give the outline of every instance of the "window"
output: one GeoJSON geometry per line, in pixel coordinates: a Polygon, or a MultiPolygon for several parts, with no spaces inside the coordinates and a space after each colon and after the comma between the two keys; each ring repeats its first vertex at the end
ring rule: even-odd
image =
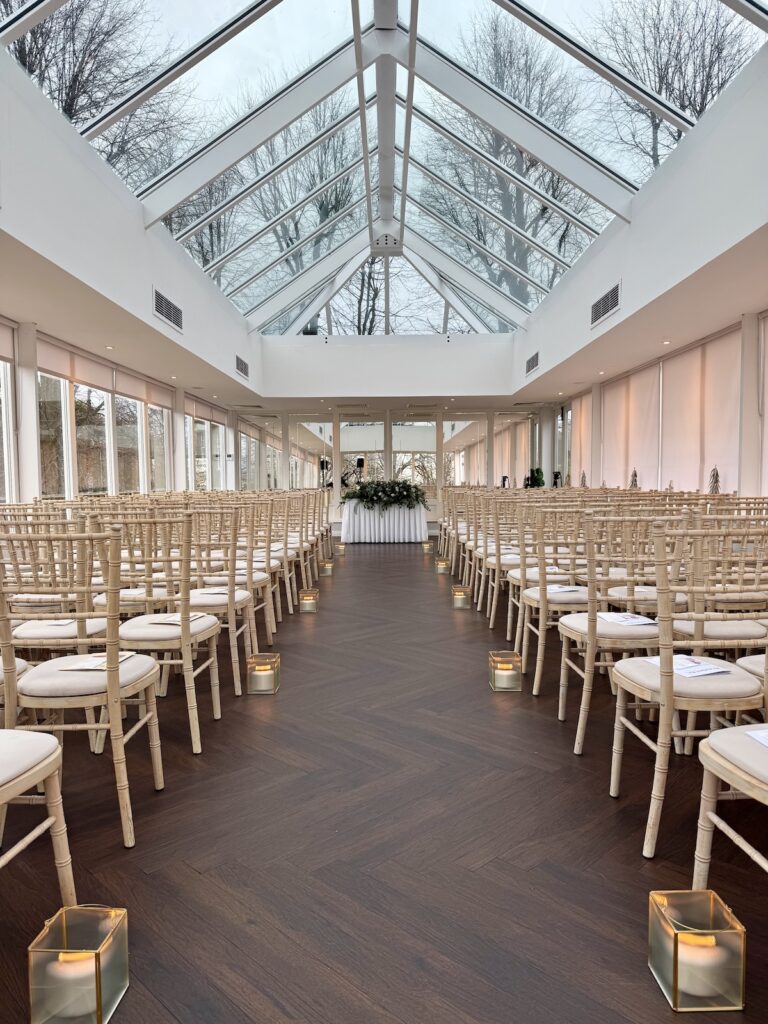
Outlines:
{"type": "Polygon", "coordinates": [[[167,490],[169,477],[168,466],[168,442],[170,435],[170,411],[157,406],[147,405],[148,427],[149,457],[149,480],[150,490],[154,492],[167,490]]]}
{"type": "Polygon", "coordinates": [[[109,493],[109,486],[107,430],[109,397],[105,392],[85,385],[73,384],[75,416],[77,479],[78,493],[83,494],[109,493]]]}
{"type": "Polygon", "coordinates": [[[225,489],[226,485],[225,427],[220,424],[211,422],[210,427],[211,455],[211,487],[216,490],[225,489]]]}
{"type": "Polygon", "coordinates": [[[39,439],[41,470],[41,493],[44,498],[66,498],[65,431],[65,415],[66,407],[64,395],[65,381],[39,372],[38,377],[38,407],[39,439]]]}
{"type": "Polygon", "coordinates": [[[195,419],[193,423],[193,490],[208,490],[211,486],[211,479],[208,460],[209,444],[209,425],[207,421],[195,419]]]}
{"type": "Polygon", "coordinates": [[[117,394],[114,399],[115,407],[115,441],[117,460],[118,493],[137,492],[141,490],[141,475],[140,471],[141,459],[140,427],[143,418],[143,403],[117,394]]]}
{"type": "Polygon", "coordinates": [[[10,364],[2,360],[0,367],[0,501],[13,501],[12,488],[12,470],[13,466],[12,451],[12,428],[10,418],[10,403],[11,387],[10,364]]]}

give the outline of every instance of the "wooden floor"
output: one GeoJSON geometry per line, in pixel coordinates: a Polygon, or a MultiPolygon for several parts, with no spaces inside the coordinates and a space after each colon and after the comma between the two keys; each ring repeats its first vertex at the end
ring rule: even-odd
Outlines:
{"type": "MultiPolygon", "coordinates": [[[[450,608],[450,577],[438,577],[418,545],[348,546],[331,579],[323,579],[320,613],[286,620],[279,634],[284,683],[278,697],[234,697],[225,672],[223,721],[209,720],[209,700],[202,694],[203,755],[190,754],[184,707],[177,692],[160,703],[167,790],[154,794],[143,736],[128,753],[138,846],[130,852],[121,846],[111,764],[87,753],[83,736],[66,741],[65,800],[80,900],[129,907],[132,985],[115,1019],[123,1024],[605,1024],[674,1019],[646,966],[647,891],[690,885],[700,771],[698,759],[675,759],[657,859],[643,861],[641,847],[651,776],[650,752],[628,738],[623,798],[607,796],[612,714],[606,683],[599,688],[584,757],[571,753],[578,694],[574,685],[566,724],[555,716],[556,660],[550,657],[542,697],[492,694],[486,680],[487,650],[504,645],[502,628],[491,634],[482,616],[450,608]]],[[[26,1022],[26,945],[58,904],[48,842],[40,840],[0,875],[0,1023],[26,1022]]],[[[768,880],[726,841],[718,839],[712,883],[748,927],[747,1024],[768,1020],[768,880]]],[[[766,813],[744,803],[725,807],[723,814],[760,842],[766,813]]],[[[6,836],[11,842],[38,811],[14,807],[6,836]]],[[[710,1023],[738,1018],[712,1013],[710,1023]]]]}

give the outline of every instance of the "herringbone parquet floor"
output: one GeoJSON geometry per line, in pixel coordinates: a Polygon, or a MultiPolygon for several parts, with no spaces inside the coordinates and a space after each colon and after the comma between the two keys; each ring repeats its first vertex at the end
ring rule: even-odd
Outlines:
{"type": "MultiPolygon", "coordinates": [[[[542,696],[492,694],[486,683],[486,651],[503,643],[503,629],[491,634],[481,615],[450,610],[450,578],[434,576],[430,559],[414,546],[349,546],[332,579],[323,580],[320,614],[285,621],[279,636],[284,682],[278,697],[233,697],[225,671],[223,721],[213,724],[204,692],[201,696],[204,753],[190,754],[183,704],[178,692],[160,703],[167,789],[154,795],[142,737],[129,755],[138,846],[127,852],[120,844],[111,766],[87,754],[83,737],[67,740],[65,795],[80,900],[129,906],[133,982],[115,1020],[128,1024],[644,1024],[673,1018],[646,967],[646,902],[649,889],[689,886],[701,771],[697,759],[675,759],[657,859],[644,862],[640,850],[651,777],[649,752],[628,740],[623,798],[607,797],[612,715],[607,685],[598,693],[585,756],[571,754],[578,695],[574,686],[567,723],[557,723],[553,701],[557,677],[555,643],[542,696]]],[[[0,874],[0,1023],[26,1021],[25,948],[57,903],[49,847],[44,839],[0,874]]],[[[767,1021],[768,880],[726,841],[717,841],[712,883],[743,919],[749,934],[748,1005],[743,1024],[767,1021]]],[[[766,823],[760,808],[740,804],[723,810],[759,843],[766,823]]],[[[14,808],[7,837],[11,842],[35,811],[14,808]]],[[[714,1013],[710,1024],[734,1018],[714,1013]]]]}

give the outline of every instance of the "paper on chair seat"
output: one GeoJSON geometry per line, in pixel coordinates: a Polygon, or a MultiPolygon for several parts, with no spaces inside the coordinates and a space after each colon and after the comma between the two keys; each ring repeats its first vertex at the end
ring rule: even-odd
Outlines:
{"type": "MultiPolygon", "coordinates": [[[[151,624],[156,625],[176,624],[175,625],[181,624],[181,613],[175,613],[153,620],[151,624]]],[[[190,621],[193,621],[203,617],[205,613],[199,612],[192,612],[189,616],[190,621]]]]}
{"type": "Polygon", "coordinates": [[[580,590],[581,588],[575,585],[557,584],[547,585],[547,593],[556,593],[575,592],[580,590]]]}
{"type": "Polygon", "coordinates": [[[747,730],[747,735],[768,748],[768,730],[747,730]]]}
{"type": "Polygon", "coordinates": [[[655,625],[654,620],[646,616],[628,612],[609,612],[599,611],[597,616],[605,621],[613,622],[622,625],[630,626],[651,625],[655,625]]]}
{"type": "MultiPolygon", "coordinates": [[[[106,671],[107,667],[107,659],[106,655],[95,655],[84,657],[75,664],[69,664],[61,667],[60,671],[106,671]]],[[[135,656],[135,652],[125,651],[118,654],[118,663],[121,663],[130,658],[135,656]]]]}
{"type": "MultiPolygon", "coordinates": [[[[678,675],[687,678],[718,674],[725,674],[730,671],[727,666],[710,663],[694,657],[685,655],[673,655],[673,672],[678,675]]],[[[646,658],[645,661],[660,667],[660,656],[646,658]]]]}

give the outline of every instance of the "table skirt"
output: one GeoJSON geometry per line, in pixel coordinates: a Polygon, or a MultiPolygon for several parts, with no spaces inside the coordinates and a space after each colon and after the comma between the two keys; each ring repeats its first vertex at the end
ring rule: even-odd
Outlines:
{"type": "Polygon", "coordinates": [[[420,505],[413,509],[394,506],[382,511],[377,508],[369,510],[363,507],[358,500],[352,499],[344,503],[341,532],[341,541],[347,543],[370,543],[383,542],[394,543],[426,541],[428,537],[426,514],[424,507],[420,505]]]}

